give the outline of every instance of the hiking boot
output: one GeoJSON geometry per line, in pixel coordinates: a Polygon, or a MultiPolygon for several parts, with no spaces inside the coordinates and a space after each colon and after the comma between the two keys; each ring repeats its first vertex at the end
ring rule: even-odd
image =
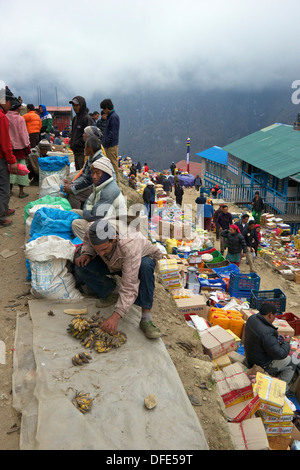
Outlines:
{"type": "Polygon", "coordinates": [[[161,337],[161,333],[159,329],[151,322],[153,321],[140,321],[140,323],[139,325],[141,329],[147,338],[152,339],[156,339],[161,337]]]}
{"type": "Polygon", "coordinates": [[[112,305],[115,304],[118,298],[118,295],[114,294],[110,294],[105,298],[98,298],[95,303],[96,307],[101,308],[101,307],[104,308],[112,305]]]}
{"type": "Polygon", "coordinates": [[[7,219],[4,221],[0,222],[0,227],[3,227],[4,228],[8,226],[12,225],[12,220],[8,219],[7,219]]]}

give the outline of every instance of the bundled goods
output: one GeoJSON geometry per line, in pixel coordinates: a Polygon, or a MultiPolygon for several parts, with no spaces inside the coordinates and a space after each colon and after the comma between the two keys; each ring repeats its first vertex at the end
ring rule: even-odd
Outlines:
{"type": "Polygon", "coordinates": [[[176,260],[177,259],[163,259],[158,261],[159,267],[159,275],[164,285],[170,289],[177,289],[182,287],[178,264],[176,260]]]}
{"type": "Polygon", "coordinates": [[[70,335],[79,340],[85,348],[95,349],[96,352],[101,353],[109,352],[113,348],[118,348],[128,340],[124,332],[118,332],[113,335],[105,332],[101,330],[101,326],[105,318],[97,314],[89,318],[84,319],[79,315],[75,317],[69,325],[67,331],[70,335]]]}
{"type": "Polygon", "coordinates": [[[263,422],[267,436],[269,437],[278,436],[290,436],[293,430],[294,425],[293,424],[294,412],[292,408],[294,405],[289,401],[285,395],[286,389],[286,383],[278,378],[268,376],[258,372],[256,376],[255,384],[253,385],[253,389],[259,396],[261,404],[258,412],[263,422]]]}

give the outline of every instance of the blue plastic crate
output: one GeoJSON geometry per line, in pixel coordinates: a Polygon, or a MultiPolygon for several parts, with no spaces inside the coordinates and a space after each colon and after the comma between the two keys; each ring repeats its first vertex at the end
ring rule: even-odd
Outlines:
{"type": "Polygon", "coordinates": [[[246,290],[234,289],[230,286],[228,288],[228,294],[232,297],[238,298],[241,299],[245,299],[250,302],[251,292],[250,290],[246,290]]]}
{"type": "Polygon", "coordinates": [[[238,273],[240,272],[239,267],[235,264],[230,264],[228,265],[223,267],[219,267],[213,268],[214,272],[215,272],[221,277],[230,277],[230,274],[233,273],[238,273]]]}
{"type": "Polygon", "coordinates": [[[229,285],[232,289],[245,290],[249,291],[254,290],[259,290],[260,284],[260,276],[259,276],[255,273],[237,273],[231,272],[230,277],[229,285]]]}
{"type": "Polygon", "coordinates": [[[275,290],[264,291],[252,290],[250,300],[250,307],[259,310],[262,304],[266,302],[274,304],[276,309],[277,313],[285,312],[286,308],[286,297],[284,293],[279,289],[273,289],[275,290]]]}

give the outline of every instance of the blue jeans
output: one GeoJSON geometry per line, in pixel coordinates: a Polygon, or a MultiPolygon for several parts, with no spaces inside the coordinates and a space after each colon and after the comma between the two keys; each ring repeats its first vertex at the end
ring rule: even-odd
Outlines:
{"type": "MultiPolygon", "coordinates": [[[[115,280],[107,276],[116,274],[122,276],[122,272],[111,273],[102,259],[97,255],[86,267],[78,267],[75,263],[74,270],[74,276],[78,285],[86,284],[99,298],[105,298],[113,291],[116,286],[115,280]]],[[[138,295],[134,303],[134,304],[146,309],[152,309],[153,297],[155,285],[154,269],[156,264],[154,260],[148,257],[142,257],[138,277],[140,281],[138,295]]]]}

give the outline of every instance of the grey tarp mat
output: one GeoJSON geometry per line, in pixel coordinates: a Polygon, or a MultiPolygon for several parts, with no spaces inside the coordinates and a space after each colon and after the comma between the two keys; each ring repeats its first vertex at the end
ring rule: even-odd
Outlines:
{"type": "MultiPolygon", "coordinates": [[[[15,352],[13,382],[14,407],[22,413],[22,421],[20,443],[20,449],[53,450],[93,449],[98,450],[176,450],[181,449],[200,450],[209,449],[199,421],[184,389],[175,367],[161,339],[157,340],[148,340],[138,327],[141,315],[140,308],[133,306],[126,316],[119,322],[119,329],[127,334],[127,342],[121,348],[112,350],[104,355],[92,350],[92,361],[82,366],[72,366],[71,359],[75,353],[84,350],[79,341],[70,336],[66,330],[73,317],[62,312],[66,308],[88,307],[88,317],[97,311],[94,298],[81,301],[57,301],[37,300],[29,301],[30,316],[17,316],[17,328],[15,340],[15,352]],[[94,399],[91,411],[85,414],[80,413],[71,402],[77,391],[89,392],[94,399]],[[144,398],[153,392],[158,402],[156,408],[148,411],[144,405],[144,398]],[[55,316],[47,314],[51,310],[55,316]]],[[[103,315],[107,316],[113,311],[112,307],[100,310],[103,315]]]]}

